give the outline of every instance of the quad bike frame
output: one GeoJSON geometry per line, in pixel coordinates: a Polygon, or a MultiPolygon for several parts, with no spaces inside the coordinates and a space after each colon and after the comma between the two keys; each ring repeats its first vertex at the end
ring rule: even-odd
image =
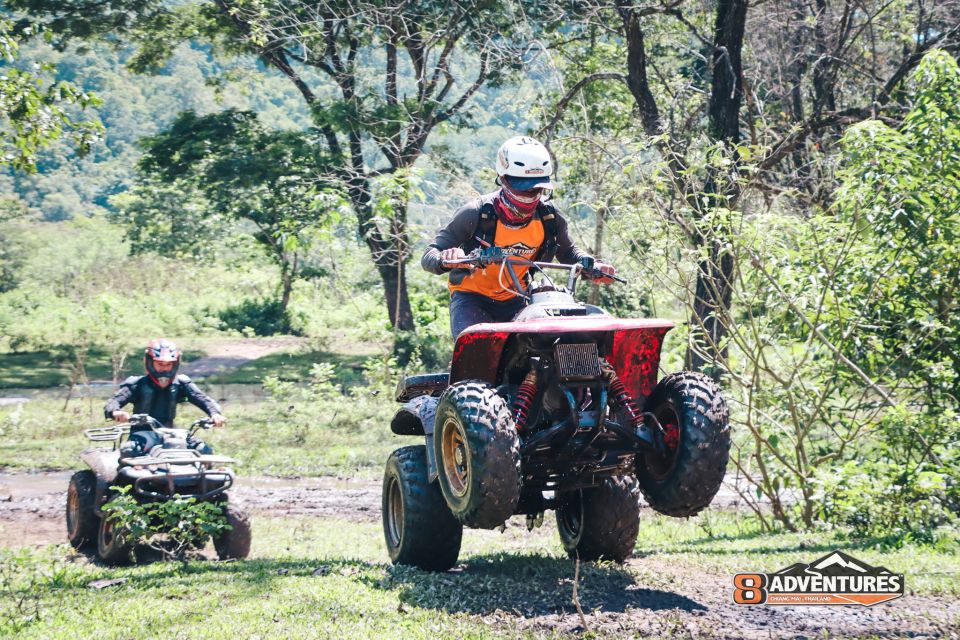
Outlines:
{"type": "MultiPolygon", "coordinates": [[[[524,463],[524,486],[532,491],[563,490],[596,485],[598,479],[630,465],[628,458],[641,451],[661,451],[662,447],[653,432],[663,428],[654,414],[648,412],[639,428],[611,417],[605,409],[612,398],[610,380],[612,371],[629,398],[641,407],[656,386],[661,344],[665,334],[674,326],[672,322],[659,320],[620,320],[597,314],[593,317],[552,319],[474,325],[457,338],[451,374],[430,374],[408,377],[399,383],[396,399],[404,404],[391,421],[391,430],[397,435],[421,435],[427,437],[427,453],[430,481],[437,479],[437,462],[432,443],[436,410],[440,395],[449,385],[468,380],[481,380],[498,387],[518,410],[522,405],[527,412],[521,453],[524,463]],[[532,374],[536,383],[533,395],[517,397],[528,376],[532,374]],[[587,449],[604,452],[602,458],[588,454],[587,449]],[[590,399],[585,409],[582,405],[584,395],[590,399]],[[590,371],[577,371],[585,366],[590,371]]],[[[526,501],[524,513],[538,513],[545,506],[534,501],[526,501]]]]}
{"type": "Polygon", "coordinates": [[[81,549],[95,544],[98,557],[107,564],[124,564],[132,558],[132,547],[123,540],[123,531],[117,531],[104,507],[115,495],[117,487],[129,487],[133,496],[140,502],[160,502],[186,496],[223,505],[225,517],[232,528],[213,541],[221,559],[246,557],[249,552],[250,542],[249,519],[243,511],[229,501],[227,491],[234,485],[235,475],[229,465],[236,462],[233,458],[217,455],[205,455],[187,447],[187,440],[197,429],[210,427],[213,422],[208,419],[196,421],[189,430],[163,427],[148,415],[137,414],[131,417],[132,425],[154,431],[162,440],[145,455],[120,458],[120,445],[130,433],[130,424],[87,429],[83,432],[90,441],[100,445],[85,450],[80,457],[90,468],[74,473],[68,489],[66,514],[68,539],[75,548],[81,549]]]}
{"type": "Polygon", "coordinates": [[[403,404],[390,423],[394,434],[425,437],[425,445],[400,448],[387,460],[383,494],[384,535],[392,562],[434,570],[445,570],[456,564],[463,527],[496,528],[513,515],[527,515],[527,527],[540,526],[544,510],[556,509],[560,538],[569,555],[588,560],[606,558],[622,562],[632,551],[639,528],[641,492],[650,507],[663,514],[680,517],[692,516],[708,505],[721,485],[729,455],[728,411],[717,383],[701,373],[678,372],[657,380],[662,342],[673,323],[665,320],[612,318],[600,308],[573,299],[578,275],[603,276],[590,264],[545,264],[502,255],[495,246],[462,260],[475,268],[500,268],[500,282],[529,302],[511,322],[472,325],[457,337],[450,372],[412,376],[400,381],[395,399],[403,404]],[[524,287],[510,265],[520,263],[544,273],[541,281],[524,287]],[[557,286],[545,275],[545,269],[568,269],[567,287],[557,286]]]}

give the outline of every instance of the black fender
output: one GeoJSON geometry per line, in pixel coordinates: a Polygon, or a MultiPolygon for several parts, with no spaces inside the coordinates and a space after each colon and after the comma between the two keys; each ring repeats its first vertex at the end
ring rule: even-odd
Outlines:
{"type": "Polygon", "coordinates": [[[437,466],[432,441],[434,430],[435,415],[439,401],[438,397],[422,395],[407,402],[398,410],[391,422],[391,431],[398,435],[420,435],[425,436],[428,467],[428,478],[431,483],[437,478],[437,466]]]}
{"type": "Polygon", "coordinates": [[[391,429],[394,434],[401,435],[432,435],[434,428],[434,420],[439,398],[426,395],[421,395],[407,402],[398,410],[391,422],[391,429]]]}

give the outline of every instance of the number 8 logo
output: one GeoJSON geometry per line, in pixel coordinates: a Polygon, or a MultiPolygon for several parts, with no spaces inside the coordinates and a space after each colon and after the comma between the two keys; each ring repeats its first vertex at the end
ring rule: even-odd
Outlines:
{"type": "Polygon", "coordinates": [[[738,604],[762,604],[766,598],[766,593],[764,589],[766,585],[766,576],[762,574],[737,574],[734,578],[734,601],[738,604]]]}

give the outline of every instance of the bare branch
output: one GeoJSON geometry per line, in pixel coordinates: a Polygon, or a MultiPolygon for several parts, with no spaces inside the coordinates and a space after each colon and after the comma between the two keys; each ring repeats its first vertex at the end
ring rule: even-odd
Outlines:
{"type": "Polygon", "coordinates": [[[549,122],[538,131],[537,136],[545,136],[547,141],[552,139],[554,130],[569,103],[576,94],[589,84],[601,80],[617,80],[626,84],[627,82],[627,76],[621,73],[613,72],[597,72],[586,76],[582,78],[573,85],[557,103],[554,109],[554,114],[549,122]]]}

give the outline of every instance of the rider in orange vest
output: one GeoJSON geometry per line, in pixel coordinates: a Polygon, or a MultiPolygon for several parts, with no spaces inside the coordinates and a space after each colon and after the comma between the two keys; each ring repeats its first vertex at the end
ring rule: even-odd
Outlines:
{"type": "MultiPolygon", "coordinates": [[[[482,246],[491,245],[501,247],[504,253],[533,260],[548,262],[556,258],[565,263],[582,262],[590,264],[611,275],[615,272],[612,266],[597,262],[573,243],[569,236],[566,223],[553,203],[543,196],[554,188],[550,178],[554,171],[549,151],[540,143],[529,137],[518,136],[507,140],[500,148],[497,157],[498,190],[484,195],[458,210],[449,224],[440,230],[420,261],[424,269],[437,274],[449,273],[451,331],[455,339],[465,328],[477,323],[510,321],[523,307],[526,301],[511,289],[510,282],[501,282],[500,268],[472,269],[449,263],[482,246]]],[[[516,266],[517,276],[522,280],[529,268],[516,266]]],[[[596,282],[611,282],[610,278],[600,278],[596,282]]]]}

